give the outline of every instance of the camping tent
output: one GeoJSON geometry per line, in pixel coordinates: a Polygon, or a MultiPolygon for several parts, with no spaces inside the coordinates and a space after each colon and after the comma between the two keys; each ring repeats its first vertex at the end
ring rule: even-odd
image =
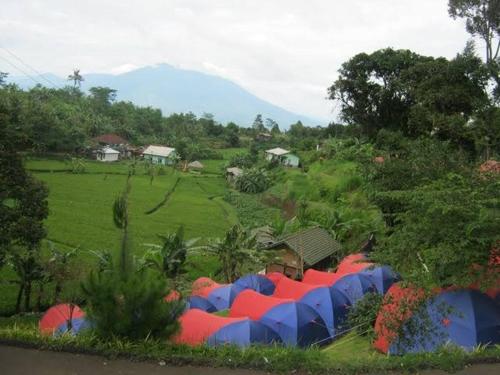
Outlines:
{"type": "Polygon", "coordinates": [[[74,334],[78,333],[82,329],[89,327],[88,321],[85,320],[85,314],[77,305],[64,304],[60,304],[49,308],[39,322],[39,329],[42,335],[55,335],[64,333],[70,331],[74,334]]]}
{"type": "Polygon", "coordinates": [[[205,298],[200,296],[192,296],[188,297],[188,309],[198,309],[209,313],[216,312],[217,308],[209,301],[205,298]]]}
{"type": "Polygon", "coordinates": [[[258,322],[253,321],[247,318],[234,318],[222,317],[207,313],[196,309],[188,311],[180,317],[180,333],[174,339],[175,343],[193,346],[205,344],[212,346],[228,344],[244,347],[254,343],[267,344],[280,341],[278,335],[266,326],[258,322]]]}
{"type": "Polygon", "coordinates": [[[292,280],[288,278],[284,277],[278,284],[272,297],[293,299],[295,301],[301,302],[309,306],[318,313],[325,323],[332,337],[338,333],[336,328],[340,328],[345,320],[349,303],[347,298],[340,293],[332,293],[332,289],[327,286],[316,285],[312,285],[292,280]]]}
{"type": "Polygon", "coordinates": [[[232,302],[239,292],[240,290],[232,284],[220,284],[208,278],[203,277],[198,279],[193,282],[192,295],[202,297],[208,300],[218,311],[227,309],[231,306],[232,302]]]}
{"type": "Polygon", "coordinates": [[[339,264],[336,272],[339,274],[343,274],[354,273],[359,272],[373,265],[373,263],[368,262],[365,254],[360,253],[358,254],[352,254],[344,258],[339,264]]]}
{"type": "Polygon", "coordinates": [[[291,299],[282,299],[263,295],[251,290],[245,290],[238,295],[233,304],[230,310],[229,317],[247,317],[253,320],[259,321],[277,333],[285,345],[306,347],[316,343],[325,343],[329,340],[330,335],[325,323],[321,318],[318,313],[309,306],[300,302],[296,302],[291,299]]]}
{"type": "Polygon", "coordinates": [[[384,295],[391,286],[396,282],[400,280],[400,276],[396,273],[388,266],[376,266],[367,268],[360,272],[360,274],[367,277],[375,286],[379,294],[384,295]]]}
{"type": "Polygon", "coordinates": [[[334,273],[319,271],[312,269],[308,269],[305,273],[303,278],[303,282],[307,284],[316,285],[326,285],[330,286],[334,284],[339,278],[343,276],[337,273],[334,273]]]}
{"type": "Polygon", "coordinates": [[[348,298],[350,305],[355,305],[365,294],[369,293],[373,293],[377,292],[375,285],[365,276],[361,274],[346,274],[338,279],[332,286],[331,288],[336,291],[344,294],[348,298]]]}
{"type": "Polygon", "coordinates": [[[276,286],[280,280],[284,277],[286,277],[283,273],[277,272],[270,272],[272,273],[268,273],[264,276],[267,278],[276,286]]]}
{"type": "Polygon", "coordinates": [[[495,344],[500,343],[500,307],[487,295],[475,290],[446,290],[427,300],[424,306],[423,315],[414,313],[404,324],[402,329],[403,338],[396,337],[388,342],[387,353],[392,354],[427,352],[431,352],[448,343],[459,346],[467,350],[471,350],[478,345],[495,344]],[[414,329],[421,323],[424,330],[414,329]],[[411,335],[403,333],[408,331],[411,326],[411,335]]]}
{"type": "Polygon", "coordinates": [[[250,289],[262,294],[267,295],[272,295],[275,289],[275,285],[270,279],[265,276],[261,275],[255,275],[251,274],[242,277],[235,281],[233,285],[240,291],[247,290],[245,289],[250,289]]]}

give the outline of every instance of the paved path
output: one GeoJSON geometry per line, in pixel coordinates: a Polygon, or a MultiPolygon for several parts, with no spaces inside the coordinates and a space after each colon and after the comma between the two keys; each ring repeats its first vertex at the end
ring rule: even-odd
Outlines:
{"type": "MultiPolygon", "coordinates": [[[[97,356],[45,351],[5,346],[0,346],[0,375],[7,375],[124,375],[253,375],[262,375],[266,373],[248,370],[238,370],[219,368],[178,367],[164,366],[155,363],[133,362],[126,360],[110,360],[97,356]]],[[[458,372],[456,375],[500,375],[500,364],[486,364],[473,366],[458,372]]],[[[448,373],[440,371],[423,371],[421,375],[449,375],[448,373]]]]}

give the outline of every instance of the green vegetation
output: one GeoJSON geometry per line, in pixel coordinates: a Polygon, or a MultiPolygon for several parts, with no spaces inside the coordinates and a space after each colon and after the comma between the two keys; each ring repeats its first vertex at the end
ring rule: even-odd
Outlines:
{"type": "Polygon", "coordinates": [[[66,351],[98,354],[113,358],[124,358],[139,360],[165,361],[167,364],[255,369],[277,373],[304,372],[315,374],[347,374],[403,372],[412,372],[427,369],[441,369],[447,371],[456,371],[474,363],[500,361],[500,346],[488,349],[481,347],[469,353],[450,347],[433,354],[406,355],[402,357],[385,356],[374,352],[366,338],[350,334],[323,349],[313,348],[305,350],[291,348],[254,346],[243,350],[229,346],[211,348],[203,346],[195,348],[172,345],[164,341],[150,338],[145,340],[131,341],[124,339],[114,338],[103,340],[92,334],[75,336],[67,335],[56,338],[39,336],[36,316],[25,318],[0,318],[0,340],[5,343],[29,346],[58,351],[66,351]]]}

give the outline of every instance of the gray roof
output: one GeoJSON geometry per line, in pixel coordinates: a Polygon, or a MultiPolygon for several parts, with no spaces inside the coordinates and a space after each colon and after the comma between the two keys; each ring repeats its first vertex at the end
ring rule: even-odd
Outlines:
{"type": "Polygon", "coordinates": [[[189,168],[195,168],[200,169],[204,168],[203,164],[201,162],[197,161],[192,161],[194,162],[190,162],[188,165],[189,168]]]}
{"type": "Polygon", "coordinates": [[[273,229],[269,226],[262,226],[264,227],[259,227],[252,230],[252,235],[255,236],[256,241],[258,246],[262,248],[268,248],[268,247],[273,245],[276,241],[276,240],[273,234],[273,229]]]}
{"type": "Polygon", "coordinates": [[[239,168],[235,167],[231,167],[226,169],[226,172],[235,176],[236,177],[238,177],[242,175],[243,174],[243,170],[239,168]]]}
{"type": "Polygon", "coordinates": [[[326,258],[331,256],[341,250],[341,245],[331,237],[329,233],[325,229],[318,227],[314,227],[286,236],[271,246],[272,247],[276,247],[284,244],[301,256],[302,252],[303,254],[305,265],[312,266],[326,258]]]}

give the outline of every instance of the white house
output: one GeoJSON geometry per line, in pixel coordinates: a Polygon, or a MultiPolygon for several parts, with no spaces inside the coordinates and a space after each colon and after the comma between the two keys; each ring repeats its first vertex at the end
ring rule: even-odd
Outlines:
{"type": "Polygon", "coordinates": [[[295,155],[290,153],[290,151],[283,149],[278,147],[265,151],[266,155],[266,159],[269,161],[277,161],[283,165],[293,167],[298,167],[300,162],[299,158],[295,155]]]}
{"type": "Polygon", "coordinates": [[[172,165],[177,159],[177,154],[175,148],[168,147],[164,146],[159,146],[149,145],[143,152],[143,156],[145,160],[148,160],[155,164],[172,165]]]}
{"type": "Polygon", "coordinates": [[[105,162],[109,162],[118,161],[120,153],[120,152],[110,147],[105,147],[96,151],[96,159],[99,161],[105,162]]]}

